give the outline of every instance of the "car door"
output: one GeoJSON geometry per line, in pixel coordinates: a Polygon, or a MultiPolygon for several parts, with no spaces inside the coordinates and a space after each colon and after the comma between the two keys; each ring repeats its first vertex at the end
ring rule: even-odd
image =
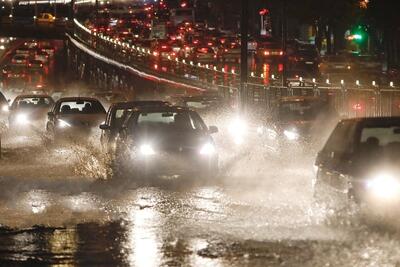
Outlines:
{"type": "Polygon", "coordinates": [[[102,130],[101,131],[101,144],[105,147],[109,142],[110,134],[110,130],[111,126],[112,116],[114,108],[115,107],[111,106],[108,111],[107,114],[105,124],[106,125],[110,128],[102,130]]]}
{"type": "Polygon", "coordinates": [[[317,168],[318,166],[317,181],[334,189],[343,192],[349,190],[349,179],[348,172],[351,165],[352,154],[354,150],[357,124],[356,121],[349,120],[340,122],[332,133],[324,147],[318,154],[316,162],[317,168]]]}

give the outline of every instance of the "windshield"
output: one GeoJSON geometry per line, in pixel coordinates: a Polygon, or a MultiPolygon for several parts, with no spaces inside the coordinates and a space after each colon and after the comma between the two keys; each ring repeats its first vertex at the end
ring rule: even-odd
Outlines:
{"type": "Polygon", "coordinates": [[[396,160],[400,154],[400,124],[393,123],[392,125],[365,125],[361,127],[360,134],[358,140],[358,152],[360,156],[364,159],[381,159],[385,158],[387,159],[396,160]]]}
{"type": "Polygon", "coordinates": [[[50,97],[20,97],[22,98],[17,98],[14,102],[12,106],[15,108],[19,109],[20,108],[47,108],[51,106],[53,102],[50,97]]]}
{"type": "Polygon", "coordinates": [[[135,129],[137,130],[150,129],[166,131],[197,131],[206,129],[205,125],[198,115],[191,112],[183,111],[185,112],[175,111],[167,111],[163,112],[151,112],[147,113],[143,112],[137,114],[135,122],[135,129]]]}
{"type": "Polygon", "coordinates": [[[62,114],[88,114],[105,113],[105,111],[103,107],[99,101],[88,100],[82,101],[84,100],[80,100],[76,101],[66,101],[61,103],[59,108],[59,112],[62,114]]]}

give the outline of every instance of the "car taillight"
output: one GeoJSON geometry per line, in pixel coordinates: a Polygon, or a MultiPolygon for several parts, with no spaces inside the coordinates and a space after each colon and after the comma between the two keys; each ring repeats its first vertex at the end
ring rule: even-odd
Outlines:
{"type": "Polygon", "coordinates": [[[352,107],[354,111],[361,111],[363,109],[362,104],[358,103],[355,104],[354,103],[352,107]]]}

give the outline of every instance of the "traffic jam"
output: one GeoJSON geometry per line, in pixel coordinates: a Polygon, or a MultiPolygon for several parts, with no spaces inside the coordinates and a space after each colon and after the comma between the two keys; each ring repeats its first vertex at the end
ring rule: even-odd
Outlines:
{"type": "MultiPolygon", "coordinates": [[[[321,45],[287,35],[285,41],[276,36],[274,5],[254,9],[258,29],[244,36],[237,15],[233,15],[233,26],[227,27],[230,14],[220,15],[221,8],[231,9],[238,2],[201,4],[196,1],[133,1],[129,3],[78,0],[72,5],[74,18],[61,18],[65,23],[65,39],[22,37],[0,37],[0,188],[0,266],[341,266],[398,266],[400,183],[400,96],[396,66],[385,66],[383,53],[373,53],[372,39],[363,45],[359,26],[342,34],[346,48],[330,53],[326,38],[321,45]],[[248,59],[246,81],[220,86],[200,88],[184,82],[193,79],[177,62],[232,74],[243,80],[243,57],[248,59]],[[131,47],[138,47],[147,56],[128,56],[131,47]],[[134,69],[128,82],[121,70],[134,69]],[[92,36],[85,41],[76,29],[84,31],[92,36]],[[127,61],[117,62],[120,52],[122,48],[127,61]],[[104,46],[96,38],[111,41],[112,46],[104,46]],[[247,55],[243,56],[242,41],[247,41],[247,55]],[[207,10],[218,13],[216,23],[207,10]]],[[[42,8],[35,27],[48,27],[61,17],[51,13],[57,9],[49,2],[50,8],[42,8]]],[[[365,0],[358,8],[369,8],[369,1],[365,0]]],[[[283,31],[284,21],[278,28],[283,31]]]]}

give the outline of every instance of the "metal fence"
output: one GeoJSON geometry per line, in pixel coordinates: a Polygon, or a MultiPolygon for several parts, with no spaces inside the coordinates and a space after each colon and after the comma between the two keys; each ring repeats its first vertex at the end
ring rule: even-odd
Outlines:
{"type": "MultiPolygon", "coordinates": [[[[266,86],[248,83],[245,87],[241,97],[242,101],[249,107],[259,108],[267,110],[272,110],[283,97],[298,96],[311,96],[318,97],[322,99],[342,116],[347,117],[366,117],[389,116],[400,116],[400,90],[395,89],[365,88],[329,87],[308,86],[294,87],[266,86]]],[[[219,94],[235,105],[238,105],[240,96],[239,91],[236,87],[219,86],[219,94]]]]}

